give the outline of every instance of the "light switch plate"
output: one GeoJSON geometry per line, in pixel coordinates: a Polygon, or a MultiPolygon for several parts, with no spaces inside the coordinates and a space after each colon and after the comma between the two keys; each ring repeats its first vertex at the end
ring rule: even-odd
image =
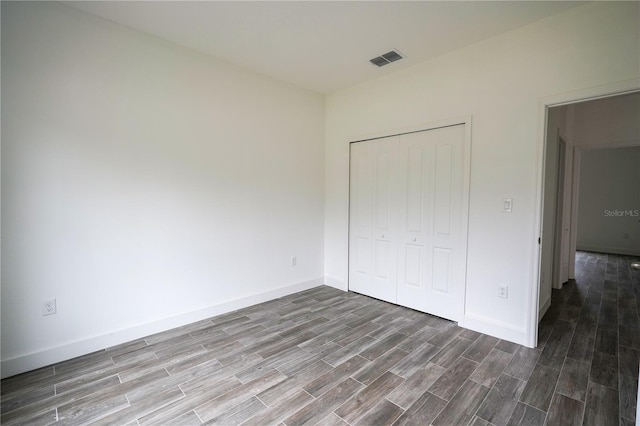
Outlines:
{"type": "Polygon", "coordinates": [[[512,212],[513,201],[512,198],[506,198],[504,199],[503,200],[503,212],[510,213],[512,212]]]}

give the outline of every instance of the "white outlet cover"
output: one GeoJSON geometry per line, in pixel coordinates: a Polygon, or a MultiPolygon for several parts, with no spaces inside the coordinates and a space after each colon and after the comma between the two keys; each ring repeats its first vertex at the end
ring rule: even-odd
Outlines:
{"type": "Polygon", "coordinates": [[[42,314],[43,316],[52,315],[57,313],[56,299],[49,299],[42,302],[42,314]]]}
{"type": "Polygon", "coordinates": [[[498,297],[505,298],[505,299],[508,298],[508,287],[503,285],[500,285],[498,288],[498,297]]]}

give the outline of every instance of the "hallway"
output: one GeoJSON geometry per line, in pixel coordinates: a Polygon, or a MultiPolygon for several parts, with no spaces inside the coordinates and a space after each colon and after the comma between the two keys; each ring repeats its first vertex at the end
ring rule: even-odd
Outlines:
{"type": "Polygon", "coordinates": [[[538,349],[541,353],[529,382],[539,382],[541,387],[551,389],[550,383],[555,383],[550,411],[550,418],[562,417],[562,424],[617,425],[635,425],[639,362],[640,356],[640,330],[638,312],[640,304],[640,271],[629,268],[633,257],[598,253],[578,252],[576,258],[576,278],[567,282],[561,290],[553,290],[552,303],[539,325],[539,338],[538,349]]]}

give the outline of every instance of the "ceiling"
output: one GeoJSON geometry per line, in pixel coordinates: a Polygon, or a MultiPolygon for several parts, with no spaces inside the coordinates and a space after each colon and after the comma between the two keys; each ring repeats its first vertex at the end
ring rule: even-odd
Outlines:
{"type": "Polygon", "coordinates": [[[277,79],[321,93],[328,93],[367,81],[558,13],[582,3],[573,1],[341,1],[168,1],[71,1],[65,3],[70,6],[277,79]],[[406,58],[380,68],[373,65],[368,60],[397,48],[406,58]]]}

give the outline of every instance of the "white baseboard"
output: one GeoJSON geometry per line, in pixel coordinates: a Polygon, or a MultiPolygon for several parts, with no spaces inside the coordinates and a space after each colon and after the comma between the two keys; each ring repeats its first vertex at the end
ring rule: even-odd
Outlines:
{"type": "Polygon", "coordinates": [[[324,279],[324,284],[331,287],[344,291],[348,291],[348,287],[346,283],[341,280],[329,276],[325,276],[324,279]]]}
{"type": "Polygon", "coordinates": [[[144,337],[236,310],[323,285],[325,282],[324,277],[283,287],[211,306],[198,310],[174,316],[89,338],[8,359],[2,360],[0,370],[0,377],[4,378],[50,365],[144,337]]]}
{"type": "Polygon", "coordinates": [[[481,333],[486,334],[505,340],[525,346],[530,346],[529,343],[527,334],[524,328],[515,327],[510,324],[470,313],[465,313],[462,323],[458,324],[462,327],[470,329],[481,333]]]}
{"type": "Polygon", "coordinates": [[[626,248],[615,247],[599,246],[584,245],[580,245],[576,247],[578,251],[582,251],[600,253],[614,254],[623,255],[636,256],[640,256],[640,249],[626,248]]]}

